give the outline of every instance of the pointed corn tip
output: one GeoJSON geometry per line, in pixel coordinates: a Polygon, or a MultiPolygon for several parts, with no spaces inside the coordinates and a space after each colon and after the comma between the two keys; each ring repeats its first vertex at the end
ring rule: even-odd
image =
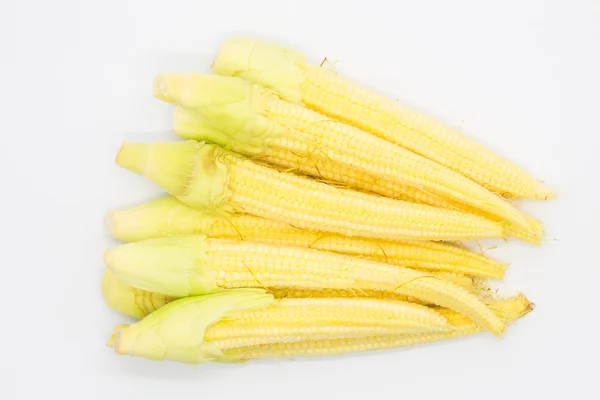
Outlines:
{"type": "Polygon", "coordinates": [[[518,318],[522,317],[526,315],[535,309],[535,303],[531,302],[526,296],[525,294],[521,293],[520,292],[517,296],[517,301],[521,304],[522,304],[520,313],[517,313],[518,317],[518,318]]]}

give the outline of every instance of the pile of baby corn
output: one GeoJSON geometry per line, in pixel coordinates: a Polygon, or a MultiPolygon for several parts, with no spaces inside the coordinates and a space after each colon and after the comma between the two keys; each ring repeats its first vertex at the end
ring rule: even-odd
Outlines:
{"type": "Polygon", "coordinates": [[[248,38],[231,38],[224,43],[212,67],[215,74],[185,73],[160,73],[154,81],[154,96],[174,106],[174,130],[184,141],[157,143],[124,143],[116,158],[118,165],[143,176],[163,188],[170,195],[129,209],[109,211],[106,222],[113,237],[126,243],[106,251],[102,292],[108,305],[141,321],[116,327],[108,344],[119,354],[192,363],[335,354],[399,347],[470,335],[485,330],[501,337],[508,325],[534,308],[524,294],[504,298],[489,289],[487,279],[502,280],[506,265],[461,247],[461,241],[489,238],[514,238],[539,245],[543,234],[542,224],[517,209],[511,201],[518,198],[545,200],[555,195],[517,166],[441,124],[337,75],[332,69],[309,64],[302,55],[278,45],[248,38]]]}

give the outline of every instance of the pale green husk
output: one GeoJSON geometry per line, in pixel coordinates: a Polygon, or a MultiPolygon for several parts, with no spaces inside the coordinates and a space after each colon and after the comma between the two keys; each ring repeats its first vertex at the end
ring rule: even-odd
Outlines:
{"type": "Polygon", "coordinates": [[[210,293],[218,289],[215,271],[206,267],[206,235],[192,235],[191,236],[167,237],[126,244],[107,250],[104,256],[105,263],[117,279],[126,284],[142,290],[178,297],[210,293]]]}
{"type": "Polygon", "coordinates": [[[259,82],[266,87],[272,89],[285,100],[298,104],[302,104],[302,97],[300,87],[305,80],[304,72],[302,68],[306,63],[304,56],[277,44],[244,37],[233,37],[224,42],[212,66],[212,70],[218,75],[236,77],[255,82],[259,82]]]}
{"type": "Polygon", "coordinates": [[[175,133],[184,138],[212,142],[238,152],[256,154],[264,152],[268,148],[274,139],[285,135],[286,129],[270,120],[263,115],[265,101],[270,97],[277,98],[271,91],[243,79],[206,74],[191,73],[183,74],[161,73],[155,79],[155,96],[179,107],[174,114],[175,133]],[[182,113],[181,107],[188,113],[182,113]]]}
{"type": "Polygon", "coordinates": [[[135,318],[142,318],[150,313],[176,299],[175,297],[168,296],[158,293],[150,292],[135,288],[124,283],[115,278],[111,270],[107,268],[103,274],[102,283],[102,294],[105,301],[110,307],[116,310],[135,318]]]}
{"type": "Polygon", "coordinates": [[[177,300],[161,308],[134,325],[117,327],[110,342],[117,354],[124,354],[158,360],[170,360],[188,363],[202,363],[211,361],[222,355],[220,349],[210,343],[204,341],[205,330],[216,322],[244,311],[263,308],[275,303],[273,296],[260,289],[236,289],[202,296],[190,297],[177,300]]]}
{"type": "Polygon", "coordinates": [[[221,157],[223,150],[217,146],[191,140],[178,142],[136,143],[125,142],[122,146],[116,159],[117,164],[149,179],[183,202],[191,207],[203,210],[232,211],[227,204],[230,194],[228,187],[229,177],[229,164],[221,157]]]}
{"type": "Polygon", "coordinates": [[[126,242],[135,242],[148,239],[169,236],[176,236],[201,233],[207,233],[215,221],[224,216],[208,210],[196,210],[186,205],[172,196],[166,196],[134,207],[118,210],[110,210],[106,216],[106,224],[110,233],[114,238],[126,242]]]}

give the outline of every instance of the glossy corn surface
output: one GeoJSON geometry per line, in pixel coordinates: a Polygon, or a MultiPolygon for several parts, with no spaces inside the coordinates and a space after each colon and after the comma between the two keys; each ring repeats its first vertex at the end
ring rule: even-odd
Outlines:
{"type": "Polygon", "coordinates": [[[226,320],[220,321],[206,330],[205,340],[213,343],[222,350],[260,344],[303,341],[312,338],[356,337],[405,333],[421,333],[453,330],[444,317],[432,308],[405,302],[364,298],[320,298],[288,298],[277,301],[276,305],[259,310],[246,312],[226,320]]]}
{"type": "Polygon", "coordinates": [[[474,215],[408,202],[380,197],[345,189],[339,189],[313,180],[260,165],[217,146],[190,141],[171,143],[138,144],[130,143],[124,144],[117,158],[118,164],[149,178],[183,202],[195,208],[205,208],[228,212],[242,212],[286,223],[301,228],[347,235],[396,240],[464,240],[486,237],[504,237],[505,229],[502,224],[474,215]],[[159,165],[150,161],[158,156],[163,160],[159,165]]]}
{"type": "MultiPolygon", "coordinates": [[[[224,351],[223,355],[219,357],[219,361],[239,361],[258,358],[270,358],[333,355],[396,348],[472,335],[481,331],[479,326],[463,316],[448,310],[441,309],[440,312],[455,329],[451,331],[414,334],[383,335],[368,337],[327,339],[310,341],[282,342],[271,344],[255,345],[244,348],[232,348],[224,351]]],[[[533,309],[533,305],[522,294],[508,299],[494,301],[492,305],[494,311],[508,323],[522,317],[533,309]]]]}

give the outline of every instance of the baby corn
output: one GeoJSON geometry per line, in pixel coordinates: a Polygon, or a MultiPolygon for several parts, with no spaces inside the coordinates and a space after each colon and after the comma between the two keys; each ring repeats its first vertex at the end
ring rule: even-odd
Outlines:
{"type": "Polygon", "coordinates": [[[195,208],[221,210],[227,212],[242,212],[286,223],[301,228],[347,235],[394,240],[464,240],[487,237],[504,237],[505,230],[502,224],[474,215],[414,203],[374,196],[350,190],[340,189],[303,177],[278,171],[255,163],[243,157],[214,145],[191,141],[146,144],[124,143],[116,159],[119,165],[150,179],[183,202],[195,208]]]}
{"type": "MultiPolygon", "coordinates": [[[[436,310],[409,303],[370,299],[291,299],[277,300],[260,289],[237,289],[229,291],[182,299],[169,304],[133,325],[118,325],[108,343],[118,353],[158,360],[166,359],[189,363],[199,363],[213,361],[237,361],[251,358],[319,354],[333,354],[353,351],[386,348],[449,338],[471,334],[479,331],[478,326],[462,316],[448,310],[436,310]],[[370,331],[379,333],[369,336],[370,331]]],[[[495,304],[496,308],[502,310],[507,322],[528,312],[531,307],[526,300],[495,304]]]]}
{"type": "Polygon", "coordinates": [[[374,290],[391,292],[414,297],[424,302],[446,307],[464,314],[497,335],[502,333],[504,325],[477,297],[461,287],[427,273],[407,268],[334,253],[296,247],[284,247],[259,243],[207,238],[203,235],[195,235],[154,239],[118,246],[105,252],[105,263],[118,280],[137,288],[179,297],[207,294],[216,290],[247,287],[312,289],[374,290]]]}
{"type": "MultiPolygon", "coordinates": [[[[371,337],[353,338],[343,338],[270,344],[249,346],[245,348],[237,348],[225,350],[223,355],[218,357],[218,361],[238,362],[250,359],[307,356],[331,355],[396,348],[466,336],[480,332],[481,328],[465,317],[449,310],[442,309],[438,312],[444,316],[455,329],[450,331],[415,334],[383,335],[371,337]]],[[[494,300],[491,305],[498,316],[502,317],[507,324],[522,317],[531,311],[534,307],[524,295],[519,295],[508,299],[494,300]]]]}
{"type": "Polygon", "coordinates": [[[106,220],[111,235],[122,241],[133,242],[151,238],[193,234],[206,234],[209,238],[247,240],[277,245],[304,247],[369,258],[374,260],[421,270],[447,272],[501,280],[506,269],[502,264],[461,247],[438,242],[426,241],[394,241],[343,236],[343,235],[298,229],[288,224],[246,214],[215,213],[207,209],[201,210],[193,209],[171,196],[167,196],[132,208],[109,211],[106,220]]]}

